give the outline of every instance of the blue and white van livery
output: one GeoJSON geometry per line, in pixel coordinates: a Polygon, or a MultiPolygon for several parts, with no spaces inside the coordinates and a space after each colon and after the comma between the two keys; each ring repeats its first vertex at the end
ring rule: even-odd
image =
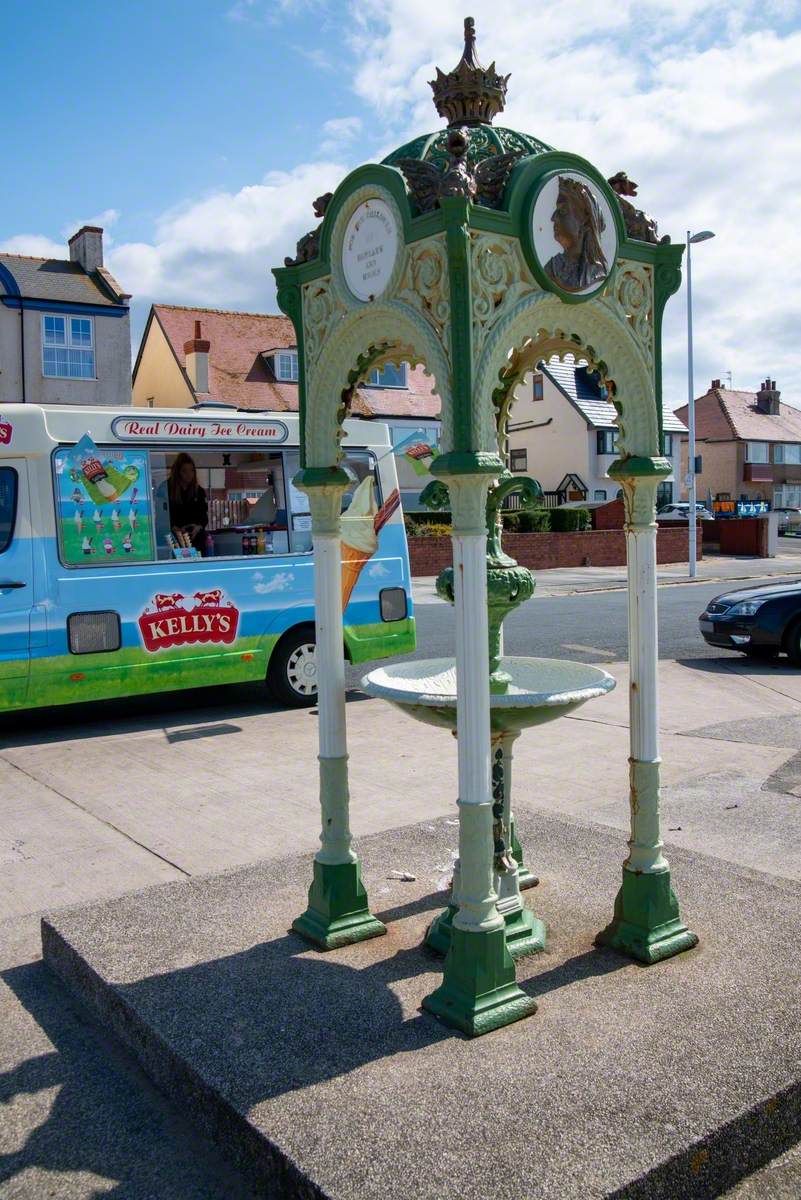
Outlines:
{"type": "MultiPolygon", "coordinates": [[[[242,413],[219,405],[176,411],[4,405],[0,417],[0,709],[35,707],[248,680],[266,680],[275,697],[286,704],[310,704],[316,695],[311,527],[307,498],[291,484],[299,465],[297,414],[242,413]],[[208,523],[201,551],[177,545],[172,531],[167,481],[177,453],[190,454],[207,497],[208,523]]],[[[354,482],[343,501],[343,632],[346,655],[354,663],[409,652],[415,646],[408,555],[391,444],[384,424],[354,420],[344,422],[343,465],[354,482]]]]}

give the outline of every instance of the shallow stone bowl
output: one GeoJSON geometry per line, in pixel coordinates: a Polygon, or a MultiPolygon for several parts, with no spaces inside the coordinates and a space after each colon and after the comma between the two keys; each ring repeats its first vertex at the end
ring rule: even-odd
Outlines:
{"type": "MultiPolygon", "coordinates": [[[[517,731],[547,722],[570,713],[588,700],[604,695],[615,687],[616,681],[610,674],[598,667],[573,661],[542,658],[503,657],[499,668],[512,678],[507,690],[501,694],[491,693],[491,728],[495,733],[517,731]]],[[[387,700],[421,722],[451,729],[456,728],[456,668],[452,659],[434,659],[402,662],[373,670],[362,679],[361,688],[370,695],[387,700]]]]}

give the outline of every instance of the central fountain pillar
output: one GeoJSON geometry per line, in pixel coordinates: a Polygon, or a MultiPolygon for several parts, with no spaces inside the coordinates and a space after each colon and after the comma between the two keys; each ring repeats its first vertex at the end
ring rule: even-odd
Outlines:
{"type": "Polygon", "coordinates": [[[505,921],[498,911],[493,881],[494,867],[493,811],[489,681],[487,669],[488,619],[486,572],[486,506],[489,478],[485,473],[449,475],[447,483],[451,496],[456,648],[459,839],[460,872],[456,911],[441,986],[423,1000],[423,1008],[472,1037],[534,1013],[537,1004],[517,986],[513,961],[506,946],[505,921]]]}
{"type": "Polygon", "coordinates": [[[660,771],[658,705],[657,554],[656,491],[661,475],[653,459],[628,459],[612,465],[608,474],[622,484],[625,504],[628,571],[629,689],[630,734],[630,796],[631,830],[628,856],[623,867],[623,882],[615,902],[613,921],[596,937],[596,944],[611,946],[649,965],[697,945],[698,939],[682,922],[676,897],[672,889],[669,865],[663,854],[660,821],[660,771]]]}

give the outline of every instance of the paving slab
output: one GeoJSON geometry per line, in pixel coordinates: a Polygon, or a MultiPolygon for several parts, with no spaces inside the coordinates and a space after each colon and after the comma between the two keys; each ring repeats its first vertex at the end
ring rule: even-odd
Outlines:
{"type": "Polygon", "coordinates": [[[45,961],[137,1057],[156,1084],[258,1179],[287,1197],[384,1198],[401,1194],[418,1200],[624,1197],[650,1199],[716,1196],[793,1145],[801,1127],[801,991],[798,986],[801,886],[671,847],[672,872],[684,915],[701,939],[698,949],[646,969],[591,942],[609,917],[626,840],[614,830],[531,811],[521,815],[520,830],[530,863],[543,882],[526,896],[549,927],[548,951],[517,963],[521,984],[540,1004],[535,1016],[473,1042],[453,1033],[419,1010],[421,1000],[439,981],[440,964],[419,947],[425,927],[444,899],[439,887],[456,842],[454,823],[441,819],[364,838],[359,847],[373,907],[389,924],[388,936],[321,955],[286,930],[304,902],[311,860],[298,855],[210,877],[165,884],[116,900],[61,912],[42,921],[45,961]],[[398,868],[414,874],[413,883],[389,878],[398,868]]]}

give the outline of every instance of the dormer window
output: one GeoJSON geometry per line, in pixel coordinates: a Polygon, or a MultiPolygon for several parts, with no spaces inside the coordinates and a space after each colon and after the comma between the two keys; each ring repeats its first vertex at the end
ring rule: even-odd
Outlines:
{"type": "Polygon", "coordinates": [[[407,364],[402,362],[399,366],[388,364],[381,368],[375,368],[370,372],[369,385],[374,387],[391,388],[407,388],[407,364]]]}
{"type": "Polygon", "coordinates": [[[297,382],[299,377],[298,358],[297,350],[281,350],[274,353],[274,369],[277,380],[289,382],[297,382]]]}

